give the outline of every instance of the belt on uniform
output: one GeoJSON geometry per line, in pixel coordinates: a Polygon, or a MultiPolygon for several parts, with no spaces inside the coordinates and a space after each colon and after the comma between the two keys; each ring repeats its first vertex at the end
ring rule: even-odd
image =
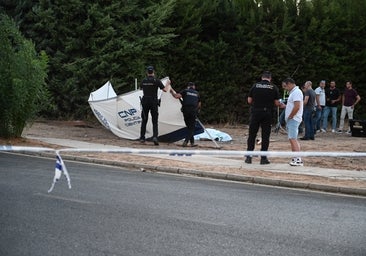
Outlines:
{"type": "Polygon", "coordinates": [[[272,111],[272,107],[252,107],[252,110],[259,111],[272,111]]]}

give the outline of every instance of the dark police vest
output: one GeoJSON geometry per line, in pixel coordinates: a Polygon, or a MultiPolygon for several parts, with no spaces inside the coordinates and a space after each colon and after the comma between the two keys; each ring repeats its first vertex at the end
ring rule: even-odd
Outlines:
{"type": "Polygon", "coordinates": [[[158,79],[152,76],[147,76],[141,83],[141,88],[143,91],[144,98],[158,99],[157,98],[157,92],[158,88],[163,89],[164,87],[163,83],[158,79]]]}
{"type": "Polygon", "coordinates": [[[279,99],[280,97],[278,87],[272,84],[269,81],[265,80],[261,80],[263,81],[257,83],[253,85],[249,92],[248,96],[253,98],[253,103],[252,108],[255,109],[266,109],[271,110],[274,106],[274,100],[279,99]]]}
{"type": "Polygon", "coordinates": [[[191,88],[188,88],[179,93],[182,95],[183,101],[182,103],[183,107],[188,107],[197,108],[200,100],[199,93],[195,90],[191,88]]]}

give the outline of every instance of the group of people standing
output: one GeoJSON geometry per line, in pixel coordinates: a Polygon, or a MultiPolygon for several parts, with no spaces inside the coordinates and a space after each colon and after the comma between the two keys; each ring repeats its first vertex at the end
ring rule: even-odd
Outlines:
{"type": "MultiPolygon", "coordinates": [[[[328,124],[328,117],[331,112],[332,116],[331,131],[340,133],[344,132],[351,133],[350,127],[348,127],[347,131],[344,130],[345,118],[347,114],[349,120],[353,120],[354,109],[361,99],[360,95],[357,92],[353,87],[352,81],[347,81],[343,93],[337,88],[335,81],[331,81],[329,89],[325,91],[325,105],[322,112],[323,116],[322,121],[322,128],[319,130],[326,133],[328,124]],[[340,118],[339,127],[340,128],[336,129],[337,121],[337,112],[339,103],[341,103],[341,111],[340,118]]],[[[318,98],[321,98],[320,94],[318,98]]]]}
{"type": "MultiPolygon", "coordinates": [[[[292,151],[300,151],[300,145],[297,139],[299,132],[301,123],[303,123],[305,128],[305,133],[301,140],[314,140],[316,132],[326,132],[328,127],[328,118],[330,114],[332,115],[331,132],[343,133],[346,114],[349,120],[353,119],[354,108],[359,102],[361,98],[355,89],[353,89],[351,81],[347,81],[345,89],[343,93],[337,88],[335,81],[330,81],[329,88],[326,88],[326,80],[321,80],[317,88],[313,90],[311,81],[307,81],[299,88],[291,77],[286,79],[282,82],[282,88],[287,92],[288,98],[280,101],[279,90],[275,85],[271,84],[271,73],[267,71],[262,74],[261,81],[253,85],[250,90],[248,96],[248,102],[251,106],[251,116],[249,126],[249,133],[247,143],[247,151],[253,151],[255,146],[255,140],[260,126],[262,135],[261,151],[268,151],[273,109],[276,106],[284,109],[279,120],[284,119],[286,126],[288,137],[292,151]],[[337,122],[337,112],[339,104],[342,104],[339,126],[336,130],[337,122]]],[[[302,166],[303,164],[301,157],[296,157],[291,160],[289,164],[293,166],[302,166]]],[[[270,163],[266,156],[261,156],[260,164],[268,164],[270,163]]],[[[244,163],[252,164],[252,155],[247,155],[244,163]]],[[[350,133],[350,127],[346,132],[350,133]]]]}
{"type": "MultiPolygon", "coordinates": [[[[327,132],[328,128],[328,119],[331,114],[331,132],[341,133],[345,132],[351,134],[350,125],[346,131],[345,126],[345,119],[347,115],[349,120],[353,120],[354,108],[362,98],[353,87],[351,81],[347,81],[343,92],[336,87],[336,83],[334,80],[330,81],[329,88],[326,88],[326,80],[319,81],[319,86],[314,90],[312,89],[312,85],[310,81],[306,82],[303,87],[305,97],[308,95],[311,100],[306,106],[311,114],[307,116],[304,113],[305,135],[302,139],[305,140],[313,140],[316,133],[321,132],[327,132]],[[338,130],[337,127],[337,117],[338,108],[341,103],[341,111],[338,130]]],[[[305,105],[305,98],[304,103],[305,105]]]]}

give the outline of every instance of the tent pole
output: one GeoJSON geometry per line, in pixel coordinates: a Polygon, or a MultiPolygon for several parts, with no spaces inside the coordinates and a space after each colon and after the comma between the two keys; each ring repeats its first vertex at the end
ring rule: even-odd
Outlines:
{"type": "Polygon", "coordinates": [[[207,130],[200,120],[197,118],[196,119],[196,120],[202,127],[209,136],[213,143],[215,144],[216,148],[221,148],[216,142],[209,132],[207,130]]]}
{"type": "Polygon", "coordinates": [[[137,78],[135,78],[135,91],[137,91],[137,78]]]}

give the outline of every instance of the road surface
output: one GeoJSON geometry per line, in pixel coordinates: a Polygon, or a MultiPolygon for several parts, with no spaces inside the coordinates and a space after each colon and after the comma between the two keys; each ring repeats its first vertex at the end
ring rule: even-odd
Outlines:
{"type": "Polygon", "coordinates": [[[65,179],[58,182],[53,192],[47,193],[53,179],[55,160],[0,153],[0,255],[182,255],[333,255],[349,255],[366,256],[366,198],[336,195],[197,178],[125,170],[111,167],[71,162],[66,162],[71,178],[73,188],[69,190],[65,179]]]}

